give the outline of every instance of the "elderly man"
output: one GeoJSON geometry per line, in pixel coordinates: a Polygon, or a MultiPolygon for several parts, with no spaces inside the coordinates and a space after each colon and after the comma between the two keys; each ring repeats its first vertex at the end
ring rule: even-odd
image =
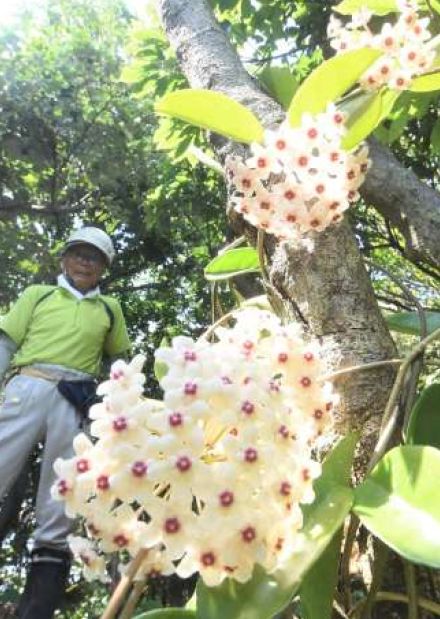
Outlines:
{"type": "Polygon", "coordinates": [[[99,374],[103,356],[114,357],[126,354],[130,346],[123,314],[117,300],[101,294],[98,284],[105,269],[110,267],[115,253],[111,238],[103,231],[94,227],[85,227],[71,234],[64,248],[61,261],[62,271],[56,286],[34,285],[26,289],[0,323],[0,382],[9,367],[13,368],[13,376],[6,385],[4,402],[0,412],[0,498],[8,491],[37,442],[45,441],[36,504],[36,522],[31,567],[18,612],[19,619],[50,619],[62,598],[70,564],[66,538],[72,528],[72,521],[65,516],[62,503],[53,500],[49,492],[55,477],[52,464],[58,457],[67,458],[73,454],[72,442],[80,427],[82,416],[87,408],[87,401],[93,394],[94,381],[99,374]]]}

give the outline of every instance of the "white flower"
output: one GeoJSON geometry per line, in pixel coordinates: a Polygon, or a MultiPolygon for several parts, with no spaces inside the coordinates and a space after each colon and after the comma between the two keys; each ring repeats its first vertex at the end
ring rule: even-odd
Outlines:
{"type": "MultiPolygon", "coordinates": [[[[104,402],[94,408],[93,428],[98,439],[94,444],[83,434],[75,439],[75,457],[54,463],[58,478],[52,494],[64,502],[69,515],[80,514],[93,543],[75,537],[71,548],[83,563],[87,578],[105,578],[105,560],[95,547],[106,553],[120,552],[134,558],[141,549],[149,549],[139,574],[151,577],[175,571],[183,577],[198,571],[208,586],[218,585],[227,577],[243,583],[250,578],[257,562],[269,571],[276,570],[298,543],[302,521],[300,505],[314,500],[313,480],[320,474],[320,465],[310,457],[314,440],[331,427],[335,398],[330,385],[319,380],[324,371],[318,344],[305,342],[299,326],[283,326],[273,313],[252,307],[236,313],[233,327],[218,327],[212,341],[178,337],[157,355],[169,368],[161,383],[164,393],[164,405],[145,399],[139,389],[142,384],[137,372],[141,364],[116,364],[106,385],[104,402]]],[[[301,205],[306,218],[321,208],[323,217],[332,209],[318,201],[309,209],[301,205]]],[[[367,154],[361,148],[349,161],[360,168],[367,154]]]]}

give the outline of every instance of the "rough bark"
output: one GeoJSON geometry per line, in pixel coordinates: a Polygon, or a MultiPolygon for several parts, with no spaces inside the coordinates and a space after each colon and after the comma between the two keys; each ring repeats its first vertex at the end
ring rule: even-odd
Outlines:
{"type": "MultiPolygon", "coordinates": [[[[316,237],[315,250],[312,254],[296,250],[287,243],[268,243],[271,264],[270,275],[273,283],[293,309],[296,305],[313,335],[320,337],[329,354],[330,364],[333,369],[393,357],[394,347],[379,310],[353,234],[347,224],[343,223],[316,237]]],[[[266,126],[271,126],[284,116],[277,103],[260,91],[256,83],[243,68],[237,55],[214,18],[206,0],[161,0],[161,13],[164,27],[170,42],[174,48],[182,68],[192,87],[203,87],[223,92],[251,108],[266,126]]],[[[358,373],[338,382],[337,388],[341,395],[340,424],[345,431],[349,427],[362,428],[366,448],[362,451],[367,454],[374,439],[393,376],[393,370],[382,370],[358,373]]]]}
{"type": "Polygon", "coordinates": [[[374,139],[369,139],[369,146],[373,164],[361,190],[364,199],[373,206],[400,231],[405,241],[405,254],[408,259],[414,262],[425,262],[440,270],[440,193],[418,179],[412,170],[404,168],[397,160],[389,149],[374,139]]]}

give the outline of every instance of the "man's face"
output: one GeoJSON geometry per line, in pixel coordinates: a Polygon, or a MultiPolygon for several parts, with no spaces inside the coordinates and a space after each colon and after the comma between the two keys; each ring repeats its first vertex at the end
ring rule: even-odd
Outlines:
{"type": "Polygon", "coordinates": [[[84,293],[96,287],[106,266],[105,256],[92,245],[85,243],[79,243],[69,248],[65,253],[62,260],[63,269],[67,277],[77,290],[84,293]]]}

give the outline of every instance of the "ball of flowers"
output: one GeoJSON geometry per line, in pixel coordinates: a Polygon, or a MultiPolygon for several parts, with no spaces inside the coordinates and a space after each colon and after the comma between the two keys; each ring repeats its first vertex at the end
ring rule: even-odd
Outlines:
{"type": "Polygon", "coordinates": [[[265,131],[264,144],[251,144],[251,157],[244,161],[238,158],[231,158],[226,163],[227,174],[233,187],[232,205],[238,213],[253,225],[282,239],[298,240],[306,233],[313,231],[322,231],[330,225],[341,221],[344,211],[359,197],[358,190],[369,167],[368,150],[365,145],[350,153],[342,148],[341,142],[345,133],[344,116],[334,105],[329,105],[326,111],[315,116],[304,113],[300,127],[292,128],[287,120],[275,130],[265,131]]]}
{"type": "Polygon", "coordinates": [[[344,24],[341,20],[331,16],[328,30],[331,46],[339,53],[365,47],[373,48],[382,50],[383,54],[363,75],[360,80],[360,86],[366,90],[376,90],[385,85],[395,90],[404,90],[409,88],[414,77],[426,72],[433,66],[436,55],[431,43],[431,34],[429,30],[430,18],[418,18],[418,4],[416,0],[396,0],[400,12],[394,23],[388,22],[383,24],[379,32],[375,33],[371,30],[369,24],[372,14],[368,9],[364,8],[354,14],[349,22],[344,24]]]}
{"type": "Polygon", "coordinates": [[[94,443],[81,434],[74,442],[75,457],[54,463],[58,478],[52,490],[54,498],[64,501],[69,514],[80,514],[95,549],[73,537],[74,551],[91,573],[103,578],[103,555],[123,550],[134,558],[142,548],[149,550],[139,573],[148,576],[174,571],[183,578],[197,571],[209,587],[218,584],[228,577],[243,582],[249,579],[257,563],[269,572],[278,568],[296,547],[302,525],[301,505],[314,500],[313,481],[320,473],[320,465],[310,457],[316,438],[332,426],[332,409],[337,399],[330,386],[319,378],[325,373],[318,344],[306,341],[297,325],[283,326],[272,313],[250,308],[236,313],[234,326],[216,328],[214,340],[175,337],[171,346],[159,349],[155,356],[168,370],[160,382],[164,392],[163,402],[148,400],[142,394],[142,357],[136,357],[129,365],[119,361],[112,368],[110,380],[99,386],[103,401],[92,408],[94,443]]]}

